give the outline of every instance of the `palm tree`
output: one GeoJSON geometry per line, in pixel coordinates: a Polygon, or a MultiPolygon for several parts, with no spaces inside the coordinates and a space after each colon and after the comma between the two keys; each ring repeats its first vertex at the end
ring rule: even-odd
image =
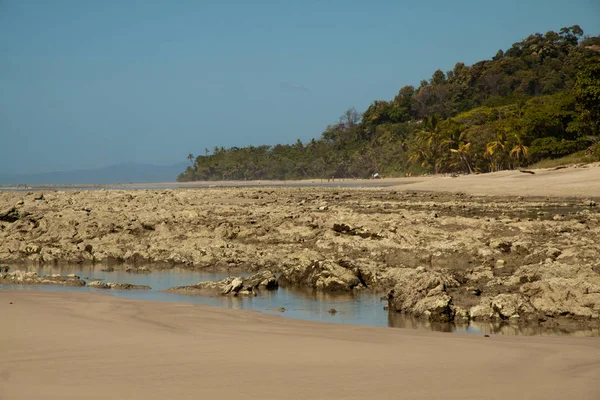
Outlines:
{"type": "Polygon", "coordinates": [[[505,152],[508,144],[506,139],[506,135],[504,131],[499,131],[496,136],[496,140],[487,143],[485,152],[485,156],[489,157],[491,165],[491,171],[498,171],[502,169],[502,165],[504,161],[505,156],[505,152]]]}
{"type": "Polygon", "coordinates": [[[194,166],[194,155],[191,153],[189,153],[187,157],[187,158],[190,162],[192,165],[193,168],[194,166]]]}
{"type": "Polygon", "coordinates": [[[523,144],[522,140],[520,135],[516,134],[514,134],[514,139],[515,137],[516,142],[515,146],[511,149],[510,153],[510,157],[516,160],[516,163],[519,164],[521,160],[522,159],[527,158],[528,154],[528,147],[523,144]]]}
{"type": "Polygon", "coordinates": [[[434,173],[437,174],[442,163],[443,146],[441,138],[439,122],[439,118],[436,114],[424,117],[422,121],[422,129],[417,133],[415,142],[411,150],[412,154],[409,158],[409,162],[414,163],[420,162],[422,167],[426,167],[430,166],[434,168],[434,173]]]}
{"type": "Polygon", "coordinates": [[[452,148],[450,149],[451,153],[455,154],[464,165],[466,168],[469,174],[473,173],[472,167],[470,162],[471,148],[471,142],[460,142],[457,149],[452,148]]]}
{"type": "Polygon", "coordinates": [[[452,119],[449,119],[443,122],[443,128],[446,133],[446,138],[442,142],[442,146],[447,147],[452,155],[458,158],[458,163],[453,163],[453,165],[462,164],[468,173],[473,173],[470,161],[471,143],[465,141],[465,126],[452,119]]]}

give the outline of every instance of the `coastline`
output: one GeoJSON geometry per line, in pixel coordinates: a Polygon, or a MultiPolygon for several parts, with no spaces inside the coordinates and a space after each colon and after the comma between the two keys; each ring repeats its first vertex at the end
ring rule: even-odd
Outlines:
{"type": "MultiPolygon", "coordinates": [[[[200,271],[242,272],[246,273],[266,271],[277,274],[281,285],[333,292],[359,293],[366,291],[385,295],[390,309],[434,322],[509,321],[551,327],[565,318],[580,325],[598,326],[600,311],[600,211],[596,199],[569,197],[568,184],[590,189],[600,184],[600,167],[592,166],[524,174],[517,171],[455,178],[430,178],[436,182],[452,185],[456,193],[401,190],[390,188],[357,189],[276,187],[270,188],[235,188],[155,190],[110,190],[23,192],[0,192],[0,262],[14,265],[99,264],[132,264],[132,272],[148,272],[161,266],[179,266],[200,271]],[[466,182],[474,190],[561,189],[564,197],[500,196],[476,196],[463,193],[459,182],[466,182]],[[565,184],[548,185],[548,179],[565,184]],[[473,184],[483,178],[487,185],[473,184]],[[503,181],[515,181],[507,186],[503,181]]],[[[18,280],[17,276],[4,276],[10,281],[18,280]]]]}
{"type": "Polygon", "coordinates": [[[593,338],[561,337],[511,337],[472,335],[454,335],[418,331],[300,321],[251,311],[219,309],[184,303],[165,303],[119,299],[110,295],[48,292],[27,293],[0,291],[5,329],[0,330],[3,356],[0,360],[0,396],[11,399],[76,398],[102,399],[116,395],[133,399],[188,398],[233,398],[241,395],[264,398],[387,399],[401,394],[403,398],[490,399],[526,398],[560,399],[564,398],[595,399],[600,395],[600,341],[593,338]]]}
{"type": "MultiPolygon", "coordinates": [[[[298,188],[346,188],[411,190],[431,192],[461,192],[481,196],[575,197],[589,197],[600,198],[600,163],[560,167],[532,170],[533,174],[525,174],[517,170],[510,170],[488,173],[456,176],[438,175],[373,179],[338,179],[329,181],[325,179],[285,180],[217,181],[134,183],[53,185],[33,185],[18,189],[18,191],[71,190],[155,190],[181,189],[238,188],[275,188],[279,187],[298,188]]],[[[5,188],[0,185],[0,192],[16,190],[15,184],[5,188]]]]}

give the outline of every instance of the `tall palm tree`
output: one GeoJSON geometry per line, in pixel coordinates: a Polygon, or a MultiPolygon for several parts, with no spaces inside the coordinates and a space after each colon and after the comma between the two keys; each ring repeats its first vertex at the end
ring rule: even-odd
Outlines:
{"type": "Polygon", "coordinates": [[[471,147],[471,143],[465,141],[465,126],[452,119],[449,119],[443,122],[443,129],[446,134],[444,139],[442,140],[442,144],[445,148],[447,147],[452,155],[459,161],[452,164],[456,165],[462,165],[468,173],[473,173],[470,160],[471,147]]]}
{"type": "Polygon", "coordinates": [[[521,160],[527,158],[528,154],[528,147],[523,144],[521,136],[518,134],[513,134],[514,138],[516,142],[510,152],[510,157],[516,160],[516,163],[519,164],[521,160]]]}
{"type": "Polygon", "coordinates": [[[473,172],[470,160],[471,156],[471,142],[461,142],[458,144],[458,148],[454,149],[454,148],[450,149],[451,153],[455,154],[466,168],[469,174],[473,173],[473,172]]]}
{"type": "Polygon", "coordinates": [[[508,144],[505,132],[501,130],[496,134],[496,140],[487,143],[486,147],[485,154],[490,160],[490,164],[492,172],[501,170],[503,166],[505,159],[506,151],[508,144]]]}
{"type": "Polygon", "coordinates": [[[442,162],[443,148],[442,140],[439,123],[439,117],[434,114],[423,118],[422,123],[422,129],[417,132],[416,139],[411,150],[411,155],[409,158],[409,162],[414,163],[420,162],[422,167],[433,167],[435,174],[438,174],[442,162]]]}

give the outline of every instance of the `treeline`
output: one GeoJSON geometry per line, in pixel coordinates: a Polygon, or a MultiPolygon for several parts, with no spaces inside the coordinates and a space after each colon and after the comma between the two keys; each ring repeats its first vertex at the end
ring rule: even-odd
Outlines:
{"type": "Polygon", "coordinates": [[[531,35],[505,51],[499,50],[492,60],[481,61],[469,67],[458,62],[452,71],[435,71],[431,79],[422,81],[419,87],[404,86],[392,101],[375,101],[361,114],[354,109],[347,110],[337,123],[327,127],[319,139],[287,145],[216,148],[196,157],[188,155],[191,165],[178,177],[178,181],[328,178],[365,178],[377,173],[384,175],[400,175],[410,172],[487,172],[528,165],[544,159],[560,157],[583,150],[600,160],[600,37],[584,37],[582,29],[576,25],[556,32],[531,35]]]}

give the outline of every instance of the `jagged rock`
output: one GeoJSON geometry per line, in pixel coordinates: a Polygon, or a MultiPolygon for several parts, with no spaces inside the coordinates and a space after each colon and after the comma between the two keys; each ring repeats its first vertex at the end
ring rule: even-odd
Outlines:
{"type": "Polygon", "coordinates": [[[418,317],[425,317],[433,321],[449,322],[453,320],[455,315],[452,298],[446,291],[450,288],[458,287],[459,283],[454,279],[441,273],[430,271],[420,271],[405,269],[403,276],[399,277],[397,285],[388,293],[388,301],[390,310],[406,313],[418,317]]]}
{"type": "Polygon", "coordinates": [[[16,207],[11,207],[10,209],[0,212],[0,221],[12,223],[18,220],[23,216],[16,207]]]}
{"type": "Polygon", "coordinates": [[[88,287],[100,289],[128,290],[150,290],[152,287],[145,285],[137,285],[125,283],[106,282],[106,283],[98,281],[92,281],[88,283],[88,287]]]}
{"type": "Polygon", "coordinates": [[[237,277],[232,279],[230,283],[228,283],[223,289],[221,294],[226,295],[230,293],[237,293],[242,289],[243,285],[244,282],[242,278],[237,277]]]}
{"type": "Polygon", "coordinates": [[[502,252],[506,253],[510,253],[512,247],[512,243],[511,241],[503,240],[494,240],[490,242],[490,247],[494,249],[500,250],[502,252]]]}
{"type": "Polygon", "coordinates": [[[104,289],[108,289],[112,288],[107,283],[99,281],[90,281],[92,282],[88,282],[87,286],[91,288],[104,289]]]}
{"type": "Polygon", "coordinates": [[[357,275],[357,270],[353,268],[346,268],[338,264],[331,261],[313,261],[311,262],[303,262],[299,265],[284,270],[279,278],[279,284],[286,286],[307,286],[321,290],[328,291],[349,291],[359,287],[365,287],[357,275]]]}
{"type": "Polygon", "coordinates": [[[529,316],[535,314],[535,310],[524,296],[514,293],[512,294],[501,294],[491,298],[486,297],[481,300],[480,304],[473,307],[469,310],[469,315],[472,320],[506,320],[529,316]]]}
{"type": "MultiPolygon", "coordinates": [[[[534,308],[547,316],[555,317],[568,315],[580,317],[593,318],[600,318],[600,284],[594,282],[583,277],[579,279],[567,279],[558,277],[549,279],[526,283],[521,286],[520,292],[523,296],[527,297],[534,308]]],[[[598,282],[598,278],[594,281],[598,282]]]]}
{"type": "Polygon", "coordinates": [[[70,286],[85,286],[85,281],[79,278],[79,276],[72,274],[65,276],[56,274],[40,276],[35,272],[29,272],[18,270],[17,271],[0,274],[0,284],[34,285],[47,285],[70,286]]]}
{"type": "Polygon", "coordinates": [[[278,288],[278,283],[277,279],[274,274],[270,271],[262,271],[243,279],[242,285],[245,287],[249,287],[269,290],[278,288]]]}
{"type": "Polygon", "coordinates": [[[187,294],[214,295],[218,294],[235,296],[240,295],[257,295],[257,290],[273,290],[278,288],[278,284],[277,279],[271,271],[263,271],[246,278],[236,277],[231,277],[218,281],[208,281],[189,286],[183,286],[170,288],[165,291],[169,292],[187,294]]]}
{"type": "Polygon", "coordinates": [[[335,232],[352,236],[358,236],[366,239],[367,238],[381,239],[381,236],[375,233],[370,232],[366,230],[362,227],[357,227],[353,228],[348,225],[343,223],[339,224],[335,223],[332,228],[335,232]]]}

